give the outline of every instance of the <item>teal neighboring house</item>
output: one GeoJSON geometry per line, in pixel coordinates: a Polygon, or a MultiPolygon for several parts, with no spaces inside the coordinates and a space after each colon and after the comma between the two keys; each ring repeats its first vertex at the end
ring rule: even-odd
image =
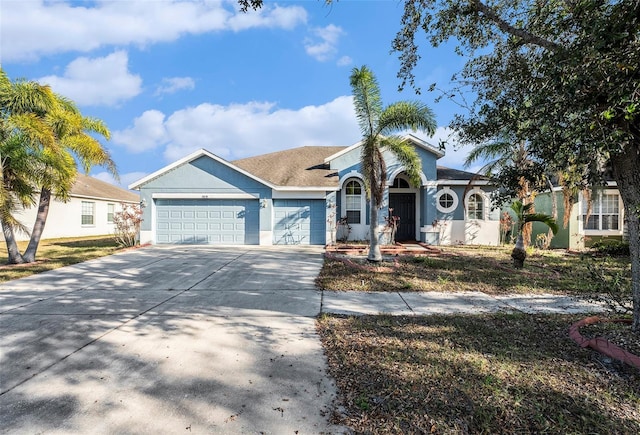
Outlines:
{"type": "MultiPolygon", "coordinates": [[[[579,194],[569,213],[569,217],[566,227],[563,225],[565,213],[563,194],[561,188],[555,188],[553,193],[548,192],[537,195],[535,199],[535,211],[552,215],[552,193],[557,200],[559,232],[551,239],[550,247],[578,250],[590,247],[593,243],[603,241],[620,241],[626,238],[626,230],[623,203],[615,182],[609,182],[606,187],[596,190],[592,195],[592,209],[587,218],[588,208],[588,202],[583,193],[579,194]]],[[[536,239],[546,234],[548,230],[545,226],[539,223],[533,223],[532,241],[535,245],[536,239]]]]}
{"type": "MultiPolygon", "coordinates": [[[[165,244],[296,245],[300,244],[323,245],[333,243],[337,238],[339,220],[348,223],[350,240],[364,240],[368,239],[369,213],[360,162],[361,142],[350,146],[306,146],[228,162],[203,148],[131,184],[128,188],[140,191],[143,219],[140,236],[142,243],[165,244]]],[[[445,153],[411,134],[404,138],[414,146],[422,162],[420,185],[412,185],[405,173],[402,164],[389,154],[385,154],[388,176],[379,224],[383,237],[389,210],[400,218],[395,240],[418,241],[434,244],[472,244],[495,245],[499,243],[499,211],[491,210],[490,193],[494,188],[487,179],[478,179],[476,174],[437,166],[437,161],[445,153]],[[473,187],[467,187],[474,177],[473,187]]]]}

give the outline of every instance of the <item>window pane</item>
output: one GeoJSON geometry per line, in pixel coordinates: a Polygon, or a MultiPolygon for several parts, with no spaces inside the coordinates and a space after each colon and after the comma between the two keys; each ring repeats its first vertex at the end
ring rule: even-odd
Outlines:
{"type": "Polygon", "coordinates": [[[453,198],[451,194],[445,193],[446,194],[442,194],[439,198],[439,203],[442,208],[447,209],[453,206],[453,198]]]}
{"type": "Polygon", "coordinates": [[[600,218],[598,215],[593,215],[592,213],[587,221],[584,221],[585,217],[587,216],[583,216],[583,222],[584,228],[584,229],[595,230],[600,230],[599,226],[600,218]]]}
{"type": "Polygon", "coordinates": [[[349,195],[360,195],[361,193],[361,184],[356,181],[349,181],[346,187],[346,194],[349,195]]]}
{"type": "Polygon", "coordinates": [[[94,225],[94,202],[89,202],[83,201],[81,205],[81,225],[94,225]]]}
{"type": "Polygon", "coordinates": [[[345,206],[347,210],[352,210],[357,209],[355,210],[360,210],[361,206],[361,200],[360,196],[346,196],[346,206],[345,206]]]}
{"type": "Polygon", "coordinates": [[[618,230],[619,228],[618,221],[619,223],[619,217],[616,213],[616,215],[603,215],[602,218],[602,229],[605,230],[618,230]]]}
{"type": "Polygon", "coordinates": [[[468,215],[470,219],[483,219],[483,200],[481,195],[478,194],[474,194],[469,197],[468,211],[468,215]]]}
{"type": "Polygon", "coordinates": [[[113,223],[114,213],[114,204],[108,204],[107,207],[108,208],[107,213],[107,222],[109,223],[113,223]]]}
{"type": "Polygon", "coordinates": [[[350,210],[346,211],[347,223],[352,224],[360,224],[360,210],[350,210]]]}

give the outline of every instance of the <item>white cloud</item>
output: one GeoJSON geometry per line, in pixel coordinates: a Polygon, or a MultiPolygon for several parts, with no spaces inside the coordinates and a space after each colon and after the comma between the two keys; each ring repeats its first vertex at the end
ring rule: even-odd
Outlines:
{"type": "Polygon", "coordinates": [[[175,93],[180,90],[193,90],[195,87],[195,81],[190,77],[174,77],[172,78],[164,78],[162,81],[162,85],[158,86],[158,87],[154,95],[171,94],[175,93]]]}
{"type": "Polygon", "coordinates": [[[120,181],[116,181],[110,173],[106,172],[99,172],[101,173],[92,174],[91,176],[98,179],[116,186],[120,187],[124,189],[128,189],[128,185],[144,177],[149,174],[142,172],[131,172],[123,174],[119,174],[120,181]]]}
{"type": "Polygon", "coordinates": [[[187,2],[178,0],[170,0],[149,2],[143,1],[98,1],[93,3],[37,0],[10,2],[10,6],[4,5],[0,19],[0,39],[12,42],[3,44],[2,55],[4,61],[33,60],[44,55],[71,51],[88,52],[107,45],[125,46],[132,44],[142,46],[159,42],[173,41],[185,34],[199,34],[217,31],[238,31],[257,27],[290,29],[307,21],[307,11],[299,6],[266,5],[258,11],[245,14],[238,12],[236,2],[208,1],[204,0],[187,2]]]}
{"type": "Polygon", "coordinates": [[[344,32],[340,27],[331,24],[323,28],[316,28],[311,31],[315,38],[307,38],[305,41],[305,49],[307,54],[319,61],[322,62],[332,59],[336,53],[339,39],[344,32]]]}
{"type": "Polygon", "coordinates": [[[338,58],[337,65],[340,66],[348,66],[352,64],[353,63],[353,59],[351,57],[347,56],[342,56],[339,60],[338,58]]]}
{"type": "Polygon", "coordinates": [[[51,85],[53,91],[74,100],[80,106],[99,105],[114,106],[141,93],[142,79],[137,75],[131,74],[128,70],[128,54],[124,51],[117,51],[107,56],[100,58],[79,57],[67,65],[63,76],[48,76],[37,79],[38,82],[51,85]]]}
{"type": "Polygon", "coordinates": [[[155,110],[147,110],[139,117],[134,120],[133,127],[120,131],[115,131],[112,136],[114,144],[125,146],[131,153],[139,153],[157,148],[168,141],[168,136],[164,124],[165,116],[162,112],[155,110]]]}
{"type": "Polygon", "coordinates": [[[297,110],[275,108],[275,104],[266,102],[253,102],[223,106],[206,103],[176,111],[168,116],[156,110],[147,111],[133,121],[133,127],[113,133],[113,143],[127,147],[132,152],[140,152],[164,147],[164,156],[167,162],[175,161],[200,148],[204,148],[223,158],[230,160],[301,146],[322,145],[350,145],[360,140],[360,133],[355,116],[351,96],[342,96],[322,105],[304,107],[297,110]]]}

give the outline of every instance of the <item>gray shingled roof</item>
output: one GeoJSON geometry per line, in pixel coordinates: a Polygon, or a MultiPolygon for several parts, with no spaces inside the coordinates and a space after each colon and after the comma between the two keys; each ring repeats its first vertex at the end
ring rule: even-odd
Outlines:
{"type": "Polygon", "coordinates": [[[76,180],[71,190],[71,196],[78,196],[96,198],[116,201],[131,202],[139,202],[139,195],[130,191],[118,187],[108,183],[86,175],[78,173],[76,180]]]}
{"type": "Polygon", "coordinates": [[[324,159],[346,148],[338,146],[305,146],[242,159],[230,163],[256,176],[277,186],[308,187],[328,187],[333,188],[337,187],[338,179],[336,171],[329,169],[328,165],[324,163],[324,159]]]}
{"type": "Polygon", "coordinates": [[[464,171],[445,167],[437,166],[437,180],[469,180],[473,179],[478,180],[488,180],[490,179],[479,174],[464,171]]]}

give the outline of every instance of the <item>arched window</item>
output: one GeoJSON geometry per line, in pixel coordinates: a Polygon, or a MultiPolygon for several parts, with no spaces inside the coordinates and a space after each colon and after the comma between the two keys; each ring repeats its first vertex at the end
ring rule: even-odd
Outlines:
{"type": "Polygon", "coordinates": [[[345,186],[345,210],[348,224],[361,224],[362,198],[363,191],[361,182],[356,180],[349,180],[345,186]]]}
{"type": "Polygon", "coordinates": [[[479,193],[473,193],[468,197],[467,206],[467,215],[468,219],[484,220],[484,200],[483,196],[479,193]]]}
{"type": "Polygon", "coordinates": [[[392,184],[391,188],[410,188],[410,186],[409,182],[405,179],[400,177],[396,177],[394,180],[393,185],[392,184]]]}

